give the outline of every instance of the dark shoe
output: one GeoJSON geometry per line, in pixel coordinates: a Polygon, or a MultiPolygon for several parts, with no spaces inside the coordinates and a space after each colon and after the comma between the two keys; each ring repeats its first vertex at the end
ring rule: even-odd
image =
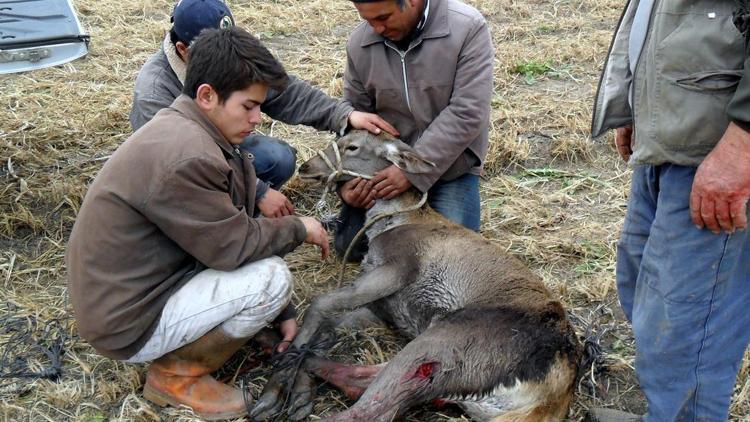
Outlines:
{"type": "Polygon", "coordinates": [[[642,416],[618,410],[601,408],[590,408],[584,421],[589,422],[638,422],[642,421],[642,416]]]}

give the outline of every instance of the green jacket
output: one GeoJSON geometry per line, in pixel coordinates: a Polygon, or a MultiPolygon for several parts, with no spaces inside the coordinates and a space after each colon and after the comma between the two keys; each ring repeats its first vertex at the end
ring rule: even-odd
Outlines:
{"type": "Polygon", "coordinates": [[[630,163],[656,165],[667,163],[691,166],[697,166],[719,141],[731,120],[745,128],[750,128],[750,75],[750,63],[746,63],[747,56],[743,37],[731,21],[736,4],[733,0],[716,1],[706,0],[656,0],[651,14],[646,39],[633,76],[629,70],[628,42],[638,0],[632,0],[627,4],[613,39],[603,71],[593,111],[592,134],[595,138],[610,129],[633,123],[635,131],[633,150],[630,163]],[[628,98],[632,82],[633,108],[628,98]]]}

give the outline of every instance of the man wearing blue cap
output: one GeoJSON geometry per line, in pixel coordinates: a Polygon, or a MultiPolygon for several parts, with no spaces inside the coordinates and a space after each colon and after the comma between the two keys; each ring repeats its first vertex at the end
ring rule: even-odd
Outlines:
{"type": "MultiPolygon", "coordinates": [[[[148,122],[160,110],[169,106],[182,92],[189,55],[189,47],[193,39],[205,28],[228,28],[234,26],[234,19],[227,5],[222,0],[181,0],[175,5],[172,16],[172,27],[163,41],[161,49],[149,58],[141,70],[136,80],[133,104],[130,115],[131,126],[135,131],[148,122]]],[[[334,99],[300,79],[290,75],[290,83],[285,90],[270,90],[261,110],[273,118],[289,124],[302,124],[342,134],[347,128],[366,129],[377,134],[382,129],[397,135],[396,129],[375,114],[355,111],[350,102],[334,99]]],[[[295,173],[296,153],[293,147],[278,139],[260,135],[250,135],[240,147],[254,156],[254,165],[258,178],[256,194],[256,212],[268,217],[280,217],[293,214],[295,209],[289,199],[277,190],[295,173]]]]}

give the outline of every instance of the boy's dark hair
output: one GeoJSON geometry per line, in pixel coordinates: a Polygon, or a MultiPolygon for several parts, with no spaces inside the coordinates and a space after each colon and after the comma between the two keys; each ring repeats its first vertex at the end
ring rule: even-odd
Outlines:
{"type": "Polygon", "coordinates": [[[285,89],[288,84],[289,78],[283,67],[259,40],[247,32],[237,27],[226,29],[204,29],[191,43],[185,83],[182,92],[195,100],[198,87],[203,84],[208,84],[216,91],[221,103],[227,100],[233,92],[245,89],[254,83],[260,83],[278,91],[285,89]]]}

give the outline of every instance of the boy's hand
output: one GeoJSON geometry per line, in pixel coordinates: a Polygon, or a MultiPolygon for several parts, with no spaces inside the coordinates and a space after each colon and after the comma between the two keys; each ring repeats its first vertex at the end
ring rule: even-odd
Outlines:
{"type": "Polygon", "coordinates": [[[279,353],[281,353],[287,350],[296,336],[298,332],[298,326],[297,321],[293,318],[282,321],[279,325],[279,330],[283,338],[279,344],[276,351],[279,353]]]}
{"type": "Polygon", "coordinates": [[[317,219],[310,217],[299,217],[306,229],[307,233],[305,241],[307,243],[320,246],[323,260],[327,259],[330,249],[328,235],[325,229],[317,219]]]}
{"type": "Polygon", "coordinates": [[[358,129],[364,129],[376,135],[380,134],[381,130],[384,130],[394,136],[398,136],[399,132],[393,126],[376,114],[357,111],[354,111],[349,114],[348,121],[351,127],[358,129]]]}
{"type": "Polygon", "coordinates": [[[263,216],[270,218],[287,216],[294,214],[294,207],[290,200],[285,195],[278,191],[269,187],[265,194],[260,199],[257,204],[257,206],[263,216]]]}

